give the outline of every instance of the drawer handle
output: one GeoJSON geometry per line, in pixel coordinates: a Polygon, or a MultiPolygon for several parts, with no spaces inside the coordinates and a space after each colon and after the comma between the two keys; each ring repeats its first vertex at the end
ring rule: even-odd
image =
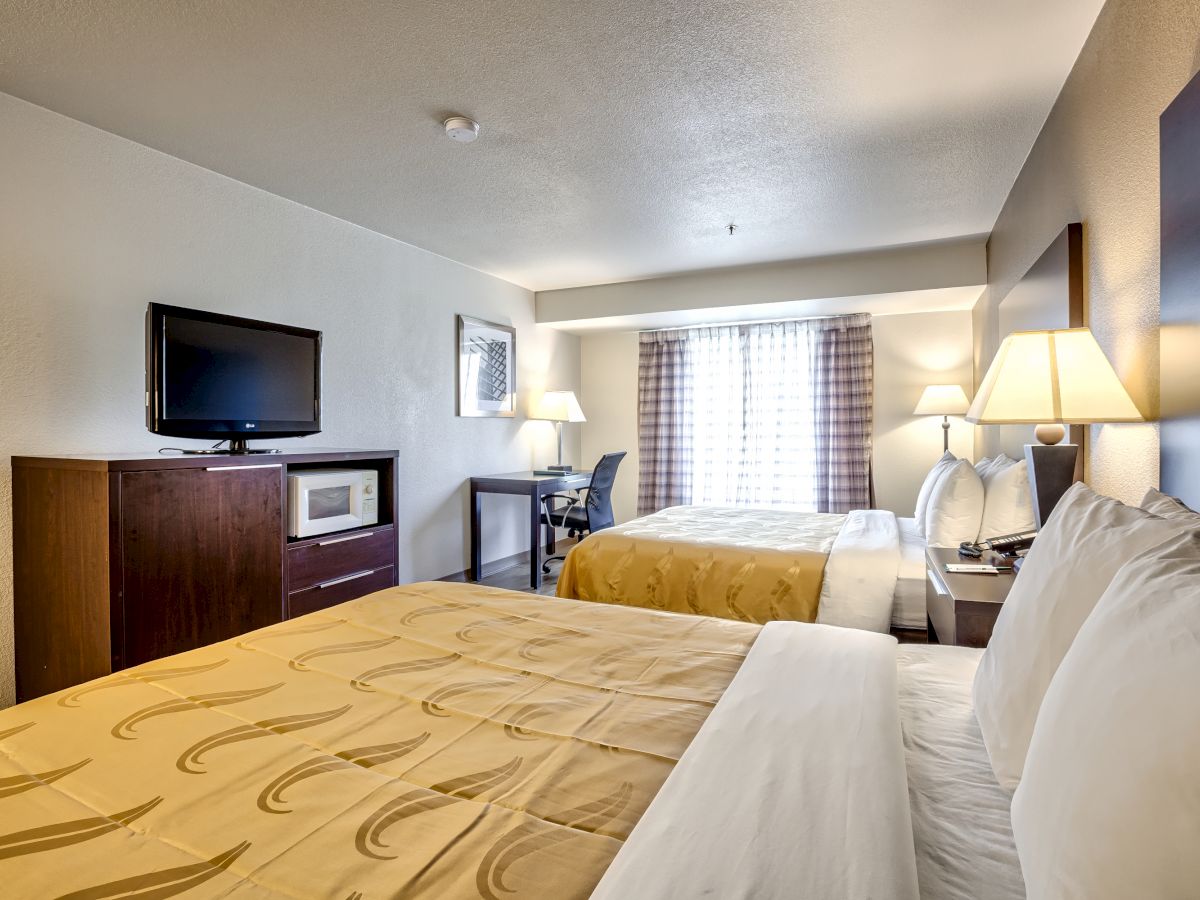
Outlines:
{"type": "Polygon", "coordinates": [[[317,584],[315,587],[319,589],[327,588],[374,574],[375,570],[367,570],[341,577],[317,584]]]}
{"type": "Polygon", "coordinates": [[[231,466],[220,466],[206,467],[206,471],[211,472],[219,472],[238,471],[254,469],[263,469],[282,468],[282,463],[275,463],[273,464],[233,465],[231,466]]]}
{"type": "Polygon", "coordinates": [[[315,546],[324,546],[333,545],[365,538],[373,536],[374,532],[366,532],[332,539],[318,542],[315,546]]]}

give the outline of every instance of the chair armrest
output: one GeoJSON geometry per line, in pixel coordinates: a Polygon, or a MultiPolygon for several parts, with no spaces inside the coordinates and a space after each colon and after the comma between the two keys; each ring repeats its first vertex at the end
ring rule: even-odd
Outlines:
{"type": "Polygon", "coordinates": [[[579,497],[566,494],[557,494],[552,494],[544,495],[541,500],[544,515],[552,527],[561,527],[565,527],[566,517],[571,509],[582,502],[579,497]],[[557,510],[552,510],[548,501],[555,498],[569,501],[566,505],[557,510]],[[552,512],[559,512],[561,517],[557,526],[553,522],[552,512]]]}

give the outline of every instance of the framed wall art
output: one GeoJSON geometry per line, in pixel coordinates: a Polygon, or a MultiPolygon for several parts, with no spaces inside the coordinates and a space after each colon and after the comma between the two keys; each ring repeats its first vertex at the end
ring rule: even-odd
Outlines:
{"type": "Polygon", "coordinates": [[[460,315],[457,319],[458,350],[457,415],[469,417],[511,417],[515,415],[516,391],[515,328],[460,315]]]}

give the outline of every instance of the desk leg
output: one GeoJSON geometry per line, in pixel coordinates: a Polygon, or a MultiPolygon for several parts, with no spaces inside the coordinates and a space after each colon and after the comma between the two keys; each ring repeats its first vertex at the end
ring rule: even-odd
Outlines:
{"type": "Polygon", "coordinates": [[[481,565],[481,496],[476,486],[472,484],[470,490],[470,569],[469,576],[470,580],[478,582],[482,578],[481,565]]]}
{"type": "Polygon", "coordinates": [[[539,589],[542,583],[541,560],[541,545],[540,496],[536,486],[530,493],[530,585],[535,590],[539,589]]]}

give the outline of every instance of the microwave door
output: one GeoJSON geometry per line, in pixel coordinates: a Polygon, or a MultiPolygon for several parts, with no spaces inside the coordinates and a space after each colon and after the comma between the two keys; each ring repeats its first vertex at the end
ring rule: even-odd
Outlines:
{"type": "Polygon", "coordinates": [[[352,515],[352,487],[349,483],[327,487],[310,489],[307,494],[308,506],[307,514],[310,521],[317,522],[324,520],[352,515]]]}
{"type": "Polygon", "coordinates": [[[331,479],[331,483],[309,485],[302,490],[301,507],[304,533],[309,535],[322,534],[358,526],[362,523],[361,506],[361,487],[354,483],[348,483],[343,479],[331,479]]]}

